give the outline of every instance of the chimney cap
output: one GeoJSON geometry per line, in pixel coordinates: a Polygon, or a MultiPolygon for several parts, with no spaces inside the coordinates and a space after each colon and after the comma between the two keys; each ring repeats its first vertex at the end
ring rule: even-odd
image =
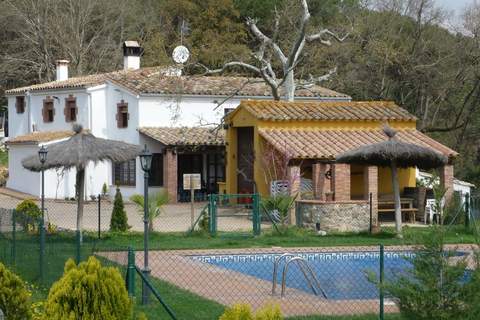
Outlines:
{"type": "Polygon", "coordinates": [[[140,47],[139,43],[136,41],[130,40],[128,40],[124,42],[124,47],[140,47]]]}
{"type": "Polygon", "coordinates": [[[135,56],[139,57],[143,54],[143,50],[142,48],[137,41],[125,41],[123,44],[123,50],[124,56],[135,56]]]}
{"type": "Polygon", "coordinates": [[[56,60],[56,64],[57,66],[60,65],[67,65],[71,62],[69,60],[63,59],[58,59],[60,60],[56,60]]]}

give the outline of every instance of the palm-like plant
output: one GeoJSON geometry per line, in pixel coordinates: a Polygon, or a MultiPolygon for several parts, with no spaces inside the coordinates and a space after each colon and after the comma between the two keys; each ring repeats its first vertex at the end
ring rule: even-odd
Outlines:
{"type": "MultiPolygon", "coordinates": [[[[156,193],[149,195],[148,200],[148,207],[149,217],[148,215],[149,223],[149,231],[153,231],[153,222],[155,218],[159,217],[163,211],[164,213],[163,206],[168,203],[169,199],[168,193],[164,188],[162,190],[156,193]]],[[[143,215],[144,209],[144,196],[139,194],[135,194],[130,197],[130,200],[136,204],[139,208],[139,213],[143,215]]]]}

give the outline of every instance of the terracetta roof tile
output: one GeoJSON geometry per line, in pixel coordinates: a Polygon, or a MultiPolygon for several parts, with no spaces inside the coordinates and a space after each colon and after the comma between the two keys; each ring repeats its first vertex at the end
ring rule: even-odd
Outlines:
{"type": "Polygon", "coordinates": [[[394,103],[390,101],[329,101],[307,102],[292,102],[268,100],[243,100],[240,105],[257,118],[261,120],[272,121],[313,121],[344,120],[373,121],[387,121],[392,120],[415,121],[416,117],[394,103]]]}
{"type": "Polygon", "coordinates": [[[44,131],[42,132],[35,132],[24,135],[21,135],[14,138],[7,140],[7,144],[11,145],[12,144],[22,144],[35,143],[48,142],[68,138],[74,135],[74,131],[44,131]]]}
{"type": "Polygon", "coordinates": [[[141,133],[168,146],[198,146],[203,145],[218,146],[222,146],[225,144],[224,137],[224,129],[219,129],[204,127],[142,127],[137,130],[141,133]]]}
{"type": "MultiPolygon", "coordinates": [[[[279,151],[287,154],[293,158],[302,159],[319,159],[334,160],[337,155],[357,148],[361,146],[384,141],[388,139],[380,130],[329,130],[307,129],[270,129],[260,128],[259,133],[266,141],[279,151]]],[[[458,153],[420,132],[412,129],[410,130],[398,130],[397,136],[400,141],[411,143],[430,148],[448,157],[456,157],[458,153]]]]}
{"type": "MultiPolygon", "coordinates": [[[[152,67],[135,70],[121,71],[77,77],[62,81],[56,81],[7,90],[5,94],[22,94],[28,91],[33,91],[50,90],[68,88],[86,88],[98,85],[109,81],[124,87],[129,90],[137,94],[176,94],[233,96],[271,96],[271,92],[269,88],[262,79],[256,78],[237,77],[229,76],[176,76],[168,75],[172,72],[168,68],[162,67],[152,67]]],[[[339,98],[350,99],[350,96],[319,86],[313,86],[309,88],[296,91],[296,97],[319,98],[339,98]]]]}

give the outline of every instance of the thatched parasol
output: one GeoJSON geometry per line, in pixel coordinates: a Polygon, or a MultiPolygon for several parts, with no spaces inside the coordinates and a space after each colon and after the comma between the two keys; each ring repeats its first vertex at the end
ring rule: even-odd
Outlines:
{"type": "Polygon", "coordinates": [[[363,146],[339,155],[336,159],[337,162],[342,163],[372,165],[391,168],[395,207],[395,218],[397,235],[401,237],[402,228],[400,195],[397,171],[398,167],[404,168],[415,167],[426,170],[440,167],[446,164],[448,160],[445,156],[431,149],[409,143],[402,142],[395,138],[396,131],[385,125],[383,131],[389,139],[382,142],[363,146]]]}
{"type": "Polygon", "coordinates": [[[75,124],[73,127],[74,135],[66,141],[55,143],[48,146],[48,156],[46,162],[42,165],[37,155],[31,156],[23,160],[22,164],[26,169],[37,172],[42,170],[61,168],[76,168],[76,192],[78,204],[77,209],[77,231],[81,233],[83,225],[83,209],[84,195],[85,169],[89,162],[97,163],[103,161],[110,161],[114,163],[127,161],[135,158],[140,154],[141,150],[139,146],[118,141],[97,138],[87,131],[83,130],[81,125],[75,124]]]}

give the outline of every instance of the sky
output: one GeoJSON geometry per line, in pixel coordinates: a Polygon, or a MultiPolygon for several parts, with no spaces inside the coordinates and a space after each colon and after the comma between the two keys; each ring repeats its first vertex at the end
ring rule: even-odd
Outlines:
{"type": "Polygon", "coordinates": [[[460,16],[466,6],[471,4],[476,0],[435,0],[439,6],[440,6],[450,11],[453,11],[454,16],[450,16],[448,20],[449,20],[450,24],[457,27],[460,27],[461,23],[460,22],[460,16]]]}

